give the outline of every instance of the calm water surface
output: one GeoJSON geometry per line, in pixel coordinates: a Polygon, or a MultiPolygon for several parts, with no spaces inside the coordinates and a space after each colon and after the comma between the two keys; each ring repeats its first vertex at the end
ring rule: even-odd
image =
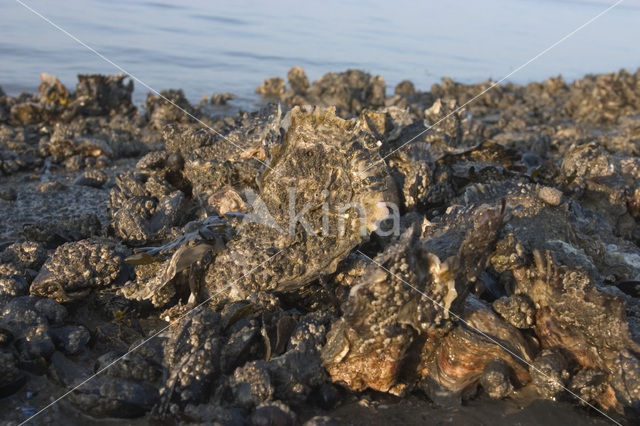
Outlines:
{"type": "MultiPolygon", "coordinates": [[[[396,83],[409,78],[422,90],[446,75],[468,84],[490,78],[498,80],[614,2],[609,0],[565,0],[403,1],[324,0],[320,2],[290,1],[181,1],[67,0],[63,1],[23,0],[29,5],[155,89],[182,88],[192,102],[215,92],[232,92],[237,96],[236,105],[249,108],[256,99],[253,91],[266,76],[284,76],[292,65],[301,65],[313,81],[326,72],[357,68],[384,76],[390,94],[396,83]]],[[[10,94],[36,90],[41,72],[45,71],[58,76],[68,87],[74,87],[77,73],[116,73],[115,68],[12,0],[0,0],[0,86],[10,94]]],[[[569,80],[591,73],[614,71],[624,67],[634,72],[640,65],[640,0],[626,1],[509,79],[521,84],[561,74],[569,80]]],[[[148,90],[136,83],[135,102],[141,104],[148,90]]]]}

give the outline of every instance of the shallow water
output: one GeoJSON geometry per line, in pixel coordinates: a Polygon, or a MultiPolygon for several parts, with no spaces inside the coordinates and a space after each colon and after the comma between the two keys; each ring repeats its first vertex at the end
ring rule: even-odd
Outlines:
{"type": "MultiPolygon", "coordinates": [[[[253,91],[267,76],[284,76],[292,65],[301,65],[313,81],[326,72],[357,68],[381,75],[386,79],[389,94],[400,80],[411,79],[423,91],[446,75],[468,84],[490,78],[498,80],[612,4],[613,0],[539,0],[431,1],[418,3],[406,1],[326,0],[314,3],[297,1],[257,2],[246,1],[212,2],[201,0],[187,2],[110,0],[68,0],[64,2],[22,0],[27,4],[155,89],[183,88],[192,103],[213,92],[233,92],[237,97],[236,106],[249,108],[256,99],[253,91]]],[[[57,75],[68,87],[74,87],[77,73],[114,73],[118,70],[13,0],[2,0],[0,35],[0,85],[9,94],[35,90],[42,71],[57,75]]],[[[570,80],[588,73],[607,72],[623,68],[633,71],[640,65],[640,0],[627,0],[614,9],[508,79],[520,84],[560,74],[570,80]]],[[[149,90],[136,83],[135,102],[141,104],[149,90]]]]}

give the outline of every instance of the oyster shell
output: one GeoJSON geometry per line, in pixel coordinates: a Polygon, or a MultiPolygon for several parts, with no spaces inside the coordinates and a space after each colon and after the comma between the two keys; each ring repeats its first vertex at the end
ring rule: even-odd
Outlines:
{"type": "MultiPolygon", "coordinates": [[[[470,295],[467,299],[460,319],[464,321],[443,337],[439,343],[427,342],[423,348],[419,373],[423,380],[422,387],[431,395],[434,391],[434,385],[437,384],[438,392],[444,391],[456,394],[461,394],[473,387],[487,374],[491,374],[491,364],[497,362],[508,372],[507,377],[512,376],[518,388],[531,380],[527,364],[533,361],[533,351],[530,344],[523,336],[517,328],[503,321],[484,303],[470,295]]],[[[513,389],[512,383],[507,382],[506,387],[513,389]]],[[[503,393],[497,394],[502,397],[507,395],[503,393]]]]}
{"type": "MultiPolygon", "coordinates": [[[[427,237],[420,241],[420,230],[417,224],[407,230],[396,243],[392,244],[373,260],[362,277],[350,291],[349,297],[343,305],[344,317],[333,324],[323,354],[325,365],[333,380],[342,383],[355,390],[372,389],[400,394],[419,379],[416,368],[447,386],[445,379],[435,374],[435,370],[418,366],[431,363],[442,344],[442,340],[454,326],[450,312],[459,310],[464,302],[470,285],[483,269],[503,219],[504,211],[502,207],[492,207],[484,205],[467,215],[453,215],[444,219],[440,227],[428,228],[427,237]],[[408,377],[401,377],[409,370],[408,377]]],[[[475,358],[493,350],[481,347],[478,352],[469,356],[475,358]]]]}
{"type": "Polygon", "coordinates": [[[632,406],[640,402],[640,384],[636,379],[640,373],[640,361],[637,355],[640,351],[640,345],[631,338],[626,317],[624,299],[607,293],[598,287],[582,268],[556,264],[550,251],[543,253],[536,250],[533,254],[534,261],[531,266],[519,268],[513,271],[516,282],[516,292],[527,294],[533,301],[537,309],[535,331],[543,348],[559,347],[569,353],[573,361],[582,367],[602,370],[606,375],[605,383],[613,390],[599,395],[604,399],[596,399],[597,403],[604,408],[622,411],[622,406],[632,406]],[[613,391],[615,399],[610,398],[613,391]]]}
{"type": "Polygon", "coordinates": [[[492,265],[509,285],[507,290],[512,297],[523,295],[533,302],[535,313],[534,332],[542,348],[560,348],[569,355],[570,362],[577,367],[601,370],[605,375],[604,384],[611,387],[611,391],[600,393],[603,399],[596,401],[602,408],[621,411],[622,407],[637,404],[640,388],[632,377],[637,377],[640,372],[639,347],[630,334],[625,297],[616,287],[605,284],[627,279],[638,274],[637,264],[633,261],[638,255],[638,247],[615,236],[611,225],[599,216],[570,201],[553,206],[540,199],[534,187],[521,186],[519,190],[512,189],[503,192],[508,204],[514,207],[504,229],[507,235],[498,242],[496,251],[491,258],[492,265]]]}
{"type": "Polygon", "coordinates": [[[378,146],[364,120],[344,120],[336,117],[334,109],[299,108],[295,106],[282,121],[283,138],[267,147],[268,167],[259,179],[259,191],[252,204],[254,213],[237,228],[238,238],[230,242],[207,271],[206,282],[209,292],[213,294],[248,271],[257,267],[274,254],[279,253],[272,261],[232,287],[229,292],[230,299],[241,299],[251,292],[262,290],[294,290],[325,274],[334,272],[338,263],[347,256],[356,245],[367,239],[369,235],[388,214],[386,203],[397,201],[396,189],[385,164],[379,161],[378,146]]]}

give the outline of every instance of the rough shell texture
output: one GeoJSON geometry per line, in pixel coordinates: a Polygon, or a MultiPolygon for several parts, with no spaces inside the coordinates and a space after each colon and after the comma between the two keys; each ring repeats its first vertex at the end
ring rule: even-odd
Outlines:
{"type": "MultiPolygon", "coordinates": [[[[398,241],[376,257],[368,267],[358,284],[351,288],[349,296],[343,307],[344,317],[333,324],[323,355],[326,368],[334,381],[341,382],[356,390],[370,388],[383,391],[402,392],[406,384],[401,383],[400,374],[412,343],[426,342],[425,350],[419,356],[419,363],[429,363],[438,347],[437,342],[452,328],[450,310],[457,310],[465,300],[468,283],[476,278],[490,251],[503,217],[501,209],[482,206],[466,224],[458,222],[459,227],[444,228],[434,232],[423,241],[419,241],[419,228],[415,226],[407,230],[398,241]]],[[[478,357],[481,353],[474,353],[471,357],[478,357]]],[[[445,387],[449,385],[440,380],[445,387]]]]}
{"type": "Polygon", "coordinates": [[[160,404],[156,409],[159,414],[164,414],[175,404],[183,407],[187,402],[194,403],[203,402],[207,400],[210,394],[213,382],[219,372],[216,361],[219,357],[222,346],[222,342],[219,337],[220,315],[207,309],[202,309],[183,318],[181,324],[174,328],[171,336],[165,344],[165,358],[170,368],[171,373],[160,390],[160,404]]]}
{"type": "Polygon", "coordinates": [[[73,243],[68,243],[60,246],[42,268],[32,284],[30,291],[32,295],[40,295],[53,298],[61,302],[67,302],[84,297],[91,289],[108,286],[119,276],[122,265],[122,258],[106,245],[94,243],[89,240],[83,240],[73,243]]]}
{"type": "Polygon", "coordinates": [[[379,160],[376,141],[362,120],[342,120],[331,110],[294,108],[283,120],[284,137],[268,148],[269,166],[260,178],[260,191],[253,201],[253,215],[247,218],[237,230],[239,237],[228,244],[227,249],[217,257],[215,262],[208,270],[206,279],[210,295],[234,282],[228,294],[233,299],[244,298],[248,293],[260,290],[294,290],[325,274],[331,273],[356,245],[366,239],[388,212],[385,202],[396,200],[395,188],[384,163],[379,160]],[[261,266],[270,256],[274,259],[261,266]],[[247,270],[253,272],[244,278],[247,270]]]}

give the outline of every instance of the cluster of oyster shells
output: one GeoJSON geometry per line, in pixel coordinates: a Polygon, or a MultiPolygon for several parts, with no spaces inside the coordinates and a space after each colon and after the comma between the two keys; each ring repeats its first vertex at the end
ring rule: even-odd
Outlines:
{"type": "Polygon", "coordinates": [[[2,205],[45,216],[40,222],[18,223],[10,213],[3,216],[0,258],[0,322],[1,392],[14,393],[27,381],[23,371],[49,372],[56,384],[71,389],[93,372],[107,372],[68,396],[73,405],[94,416],[177,416],[196,421],[296,424],[295,408],[312,404],[329,410],[352,395],[371,390],[401,397],[419,394],[440,405],[475,398],[482,393],[493,399],[520,398],[532,389],[541,399],[568,400],[617,419],[636,419],[640,412],[640,170],[638,143],[638,74],[620,73],[585,78],[569,85],[559,78],[526,86],[500,85],[464,109],[458,108],[490,84],[464,85],[445,79],[428,92],[416,91],[410,82],[399,83],[394,96],[385,96],[383,79],[358,71],[331,73],[312,84],[297,66],[288,74],[289,82],[269,78],[258,91],[281,101],[259,111],[218,119],[208,118],[177,89],[148,98],[146,115],[138,115],[130,101],[132,87],[121,77],[82,76],[74,94],[54,78],[44,75],[39,96],[11,98],[0,94],[0,172],[14,180],[24,171],[39,168],[43,182],[17,194],[0,181],[2,205]],[[81,172],[70,187],[50,179],[58,174],[81,172]],[[194,115],[185,118],[167,99],[194,115]]]}
{"type": "MultiPolygon", "coordinates": [[[[207,189],[196,171],[188,169],[204,147],[197,147],[184,162],[186,180],[194,181],[202,199],[215,200],[209,211],[216,214],[216,206],[233,205],[236,211],[217,212],[233,233],[223,249],[211,249],[212,257],[196,256],[193,261],[201,270],[201,288],[192,289],[192,299],[228,303],[262,291],[303,295],[305,287],[321,280],[339,307],[322,352],[322,361],[332,381],[355,391],[370,389],[401,395],[419,388],[434,400],[446,395],[462,398],[473,396],[479,386],[494,398],[504,398],[531,383],[547,398],[564,393],[578,395],[579,402],[621,413],[640,402],[640,376],[639,347],[632,336],[626,314],[630,298],[614,284],[637,279],[640,251],[635,244],[621,237],[615,223],[607,222],[610,203],[602,210],[585,200],[591,211],[563,193],[576,184],[589,188],[594,177],[605,174],[621,161],[597,149],[579,155],[582,146],[567,154],[556,176],[551,179],[533,171],[540,167],[524,153],[490,142],[464,143],[464,120],[409,147],[395,150],[389,136],[405,128],[394,111],[366,112],[350,121],[337,117],[333,109],[295,107],[285,114],[269,112],[259,128],[263,138],[237,138],[246,142],[242,149],[260,157],[254,164],[254,181],[247,179],[244,186],[207,189]],[[343,216],[322,209],[322,205],[363,205],[362,215],[349,215],[341,233],[323,232],[323,226],[335,227],[343,216]],[[344,289],[335,278],[348,272],[348,256],[361,255],[366,265],[344,289]],[[381,236],[376,233],[393,211],[389,205],[396,204],[399,232],[394,236],[381,236]],[[268,213],[269,220],[246,221],[259,208],[268,213]],[[289,209],[304,213],[297,222],[290,223],[289,209]],[[604,168],[580,166],[585,156],[604,168]],[[605,224],[594,229],[596,220],[605,224]]],[[[445,117],[455,109],[455,102],[435,105],[428,114],[445,117]]],[[[228,140],[220,139],[205,146],[214,151],[228,140]]],[[[217,157],[227,165],[242,160],[217,157]]],[[[252,134],[254,126],[237,130],[252,134]]],[[[159,269],[166,285],[166,267],[159,269]]]]}

